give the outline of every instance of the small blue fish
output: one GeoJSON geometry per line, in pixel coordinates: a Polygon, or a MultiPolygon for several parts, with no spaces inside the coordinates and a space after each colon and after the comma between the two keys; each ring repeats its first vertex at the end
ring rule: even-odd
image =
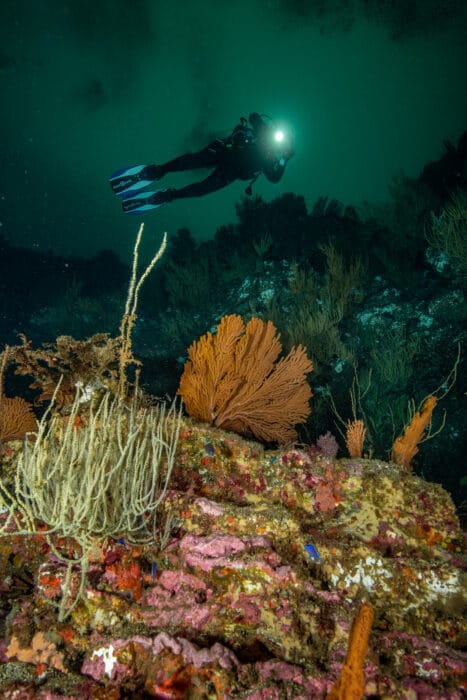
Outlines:
{"type": "Polygon", "coordinates": [[[316,546],[312,544],[308,544],[304,546],[304,548],[308,555],[310,559],[316,562],[320,562],[321,561],[321,557],[318,550],[316,546]]]}

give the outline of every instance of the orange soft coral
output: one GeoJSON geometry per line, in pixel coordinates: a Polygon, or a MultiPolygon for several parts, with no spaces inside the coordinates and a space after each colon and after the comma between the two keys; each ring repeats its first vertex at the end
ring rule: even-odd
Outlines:
{"type": "Polygon", "coordinates": [[[346,444],[350,457],[354,458],[358,458],[362,457],[364,444],[366,433],[366,428],[363,421],[364,420],[357,419],[347,422],[346,433],[345,438],[346,444]]]}
{"type": "Polygon", "coordinates": [[[398,437],[393,444],[391,457],[392,461],[405,467],[407,471],[412,471],[411,462],[413,458],[418,451],[418,444],[422,438],[426,427],[430,424],[433,411],[437,403],[436,396],[430,395],[424,402],[420,410],[415,413],[410,423],[404,430],[404,434],[398,437]]]}
{"type": "Polygon", "coordinates": [[[349,638],[347,654],[341,673],[333,688],[327,696],[326,700],[361,700],[363,696],[365,681],[363,670],[363,666],[368,648],[368,642],[374,617],[374,612],[372,607],[367,603],[363,603],[360,607],[356,616],[353,622],[349,638]]]}

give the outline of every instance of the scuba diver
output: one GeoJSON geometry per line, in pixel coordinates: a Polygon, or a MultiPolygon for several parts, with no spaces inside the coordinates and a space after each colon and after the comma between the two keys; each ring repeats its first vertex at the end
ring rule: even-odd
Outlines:
{"type": "Polygon", "coordinates": [[[110,178],[110,184],[115,194],[122,198],[122,206],[125,213],[135,214],[157,208],[166,203],[182,198],[202,196],[223,188],[236,180],[251,180],[245,191],[248,195],[252,195],[252,185],[262,172],[270,182],[277,183],[283,175],[287,162],[293,155],[293,135],[287,130],[276,127],[270,118],[263,119],[266,115],[251,113],[247,121],[243,116],[229,137],[217,139],[200,151],[183,155],[161,165],[144,165],[132,166],[116,171],[110,178]],[[178,189],[170,188],[149,191],[143,190],[168,173],[190,170],[198,168],[213,168],[212,172],[203,180],[178,189]]]}

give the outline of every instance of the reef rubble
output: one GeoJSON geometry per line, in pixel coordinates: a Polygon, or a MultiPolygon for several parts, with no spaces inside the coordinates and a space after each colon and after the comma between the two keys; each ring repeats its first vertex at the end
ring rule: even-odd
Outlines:
{"type": "MultiPolygon", "coordinates": [[[[332,459],[306,447],[268,450],[256,442],[184,419],[170,489],[161,509],[161,521],[170,527],[162,549],[154,543],[133,546],[123,538],[97,545],[90,553],[83,599],[63,622],[59,622],[54,604],[66,590],[71,597],[79,584],[80,572],[73,569],[69,586],[65,587],[66,568],[40,534],[25,538],[14,534],[0,540],[1,639],[0,644],[0,697],[7,699],[73,700],[136,698],[241,698],[259,700],[325,698],[335,684],[345,660],[352,621],[363,601],[375,611],[368,652],[361,662],[364,675],[363,698],[461,700],[466,690],[467,656],[461,651],[465,641],[465,560],[462,535],[452,498],[438,485],[427,482],[395,464],[369,459],[332,459]]],[[[55,535],[54,547],[72,557],[75,544],[55,535]]]]}

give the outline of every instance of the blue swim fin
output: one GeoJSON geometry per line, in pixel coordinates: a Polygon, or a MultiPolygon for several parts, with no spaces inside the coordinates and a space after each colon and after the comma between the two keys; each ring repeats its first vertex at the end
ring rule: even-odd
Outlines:
{"type": "Polygon", "coordinates": [[[131,192],[123,195],[122,207],[125,213],[132,214],[136,214],[143,213],[150,210],[155,209],[172,200],[170,189],[161,189],[150,192],[143,192],[138,195],[133,197],[131,192]]]}
{"type": "Polygon", "coordinates": [[[158,177],[151,177],[152,173],[151,171],[155,170],[154,166],[142,165],[136,165],[121,169],[112,174],[109,180],[112,189],[117,196],[123,196],[128,193],[136,192],[151,184],[158,177]]]}

